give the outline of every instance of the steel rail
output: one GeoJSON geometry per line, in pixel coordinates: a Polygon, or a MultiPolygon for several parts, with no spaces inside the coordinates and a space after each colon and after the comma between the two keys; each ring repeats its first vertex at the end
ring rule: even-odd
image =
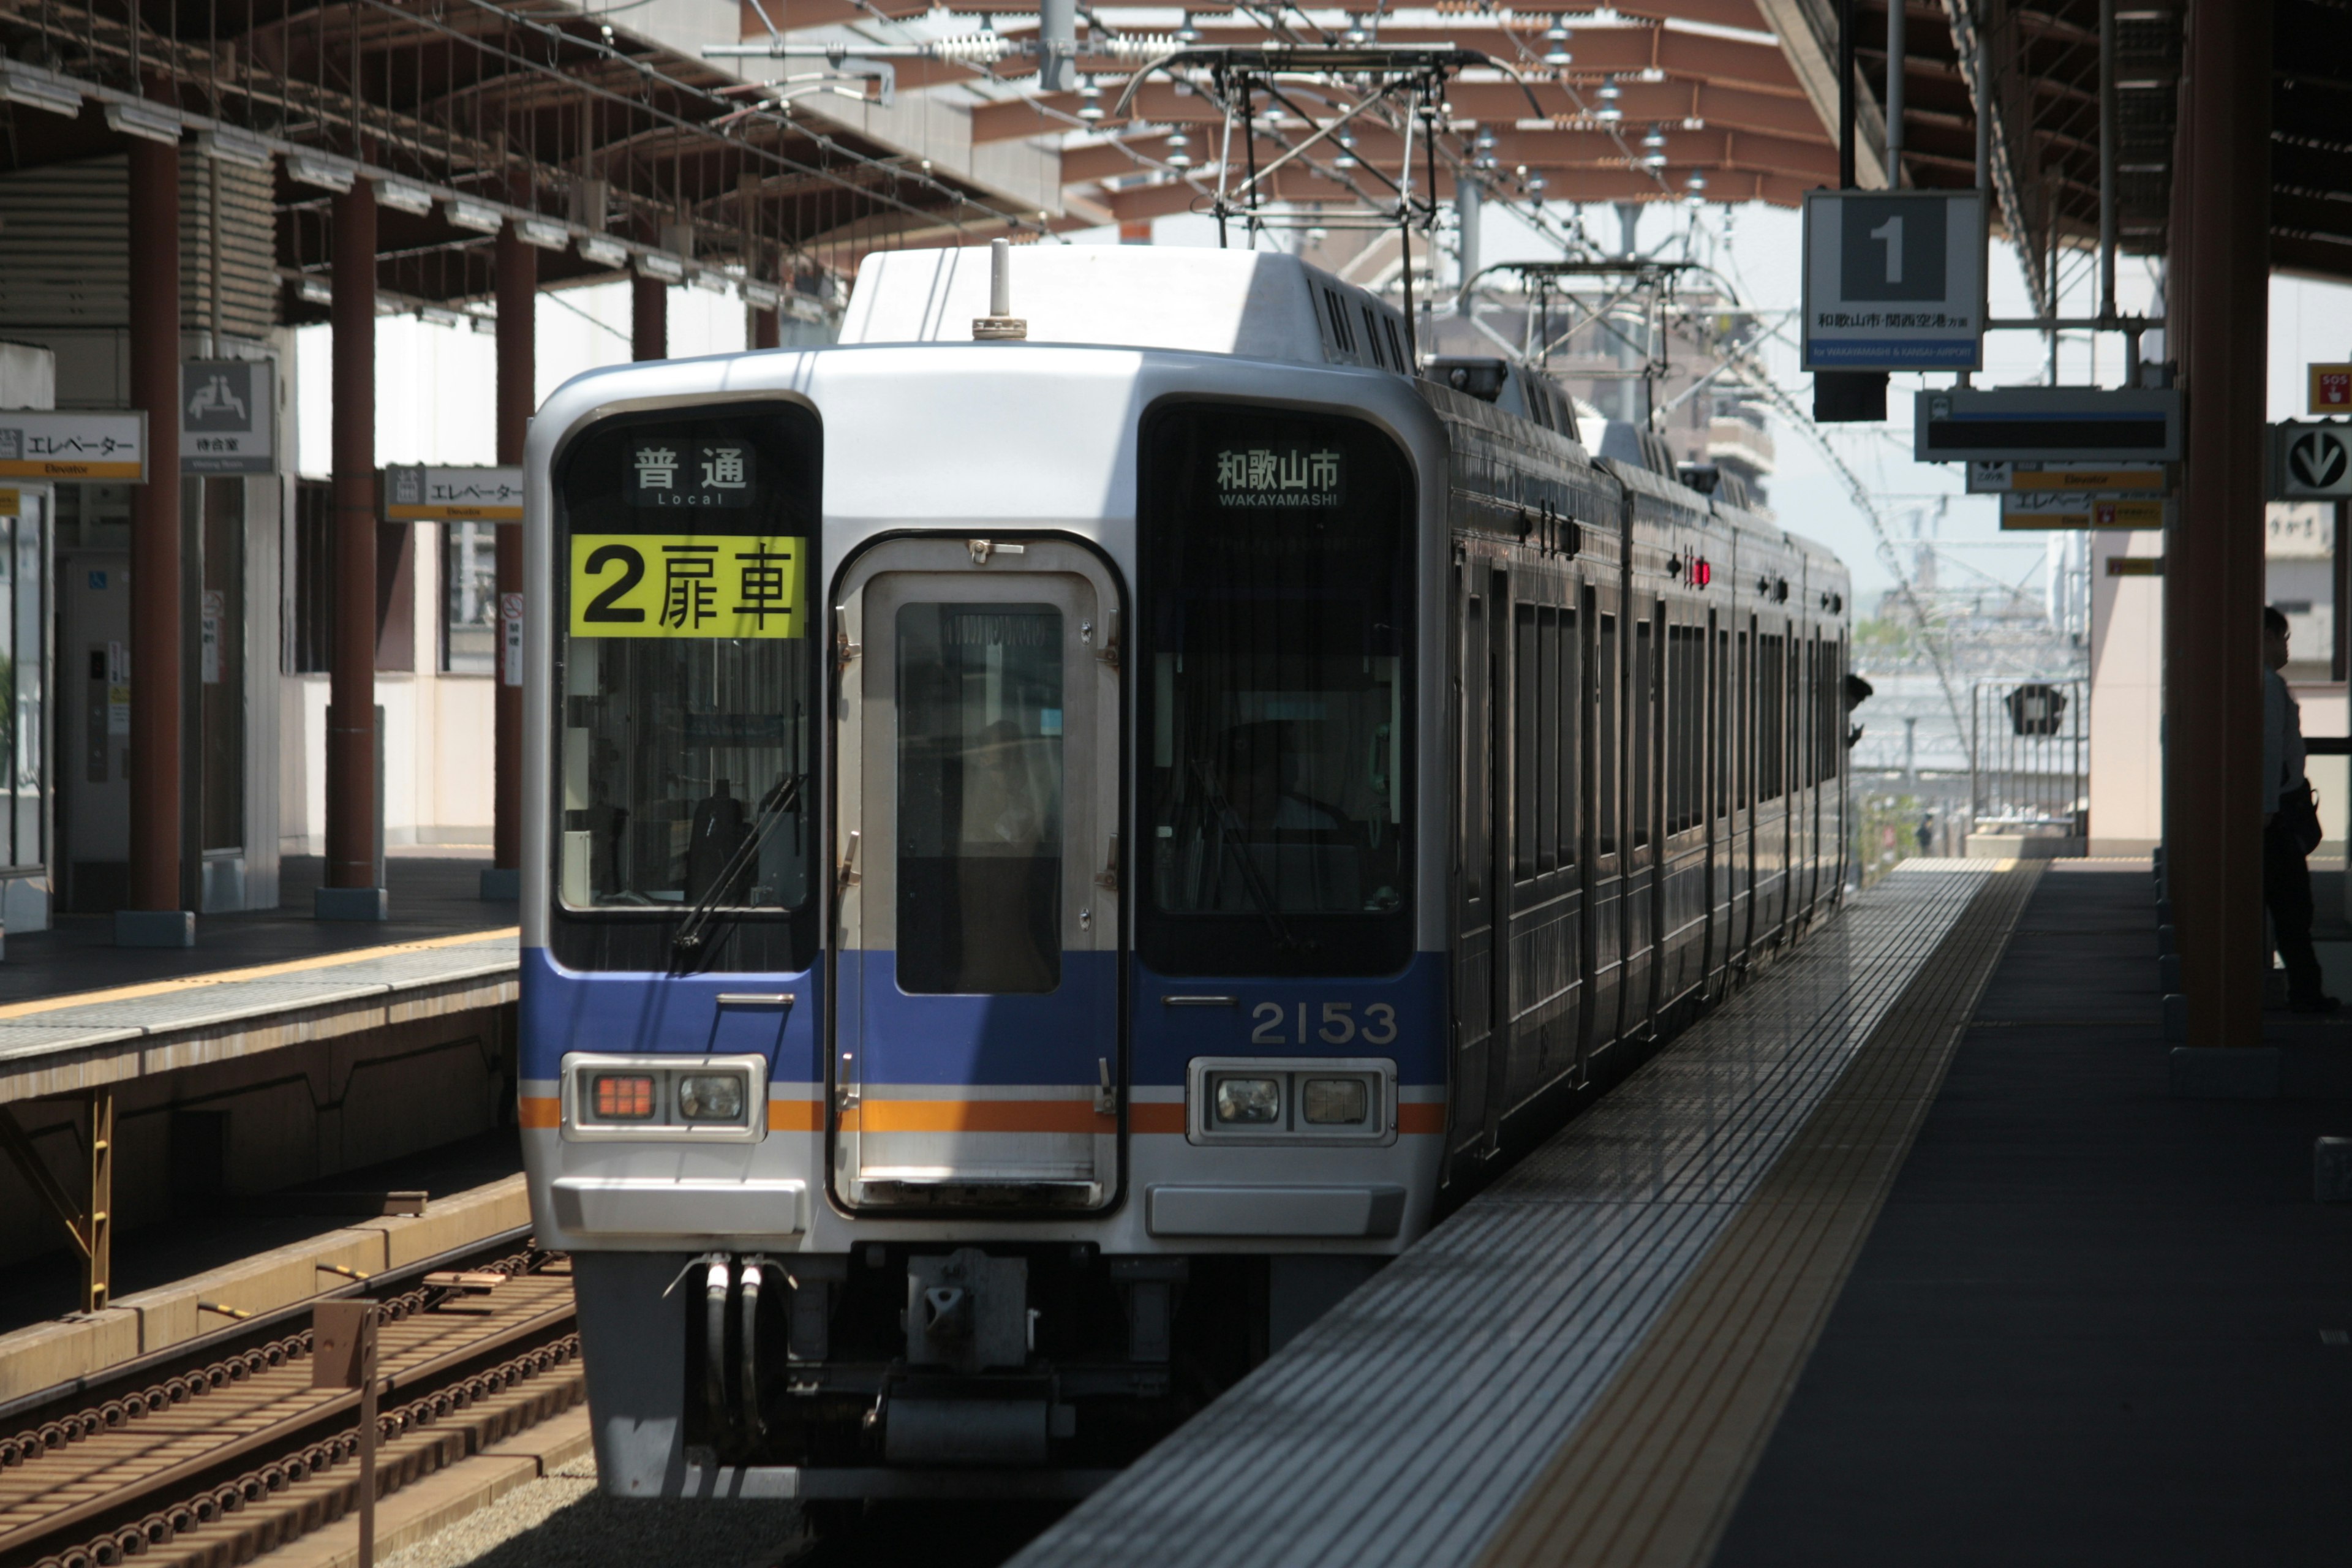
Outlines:
{"type": "MultiPolygon", "coordinates": [[[[363,1390],[339,1390],[256,1428],[229,1433],[203,1451],[87,1498],[37,1520],[0,1533],[0,1559],[19,1559],[62,1535],[142,1513],[255,1455],[303,1447],[360,1409],[363,1390]]],[[[387,1368],[378,1379],[378,1394],[430,1396],[436,1383],[472,1367],[497,1352],[563,1331],[576,1315],[569,1300],[467,1337],[414,1363],[387,1368]]],[[[264,1410],[289,1394],[275,1394],[253,1407],[264,1410]]]]}

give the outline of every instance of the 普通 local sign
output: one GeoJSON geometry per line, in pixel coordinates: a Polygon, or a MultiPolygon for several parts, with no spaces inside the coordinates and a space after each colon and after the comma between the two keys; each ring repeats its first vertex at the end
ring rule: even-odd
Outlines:
{"type": "Polygon", "coordinates": [[[145,412],[44,412],[0,411],[0,478],[80,481],[145,482],[147,476],[147,431],[145,412]]]}
{"type": "Polygon", "coordinates": [[[514,468],[455,468],[397,466],[384,469],[385,518],[394,521],[521,521],[523,514],[521,469],[514,468]]]}
{"type": "Polygon", "coordinates": [[[1874,371],[1981,368],[1985,312],[1983,203],[1976,191],[1856,192],[1821,189],[1806,193],[1804,205],[1802,369],[1874,371]]]}

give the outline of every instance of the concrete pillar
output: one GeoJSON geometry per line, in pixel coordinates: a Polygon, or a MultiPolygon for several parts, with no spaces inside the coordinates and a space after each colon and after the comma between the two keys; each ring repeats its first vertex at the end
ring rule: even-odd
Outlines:
{"type": "Polygon", "coordinates": [[[662,279],[639,274],[632,278],[632,337],[633,359],[639,361],[667,359],[667,304],[668,285],[662,279]]]}
{"type": "Polygon", "coordinates": [[[781,338],[780,327],[781,310],[751,309],[750,312],[750,346],[754,350],[771,350],[780,347],[781,338]]]}
{"type": "MultiPolygon", "coordinates": [[[[497,530],[496,567],[500,609],[495,707],[493,863],[481,880],[484,898],[518,898],[522,834],[521,788],[523,711],[521,669],[510,667],[505,607],[510,596],[524,593],[521,529],[504,524],[497,530]]],[[[508,226],[499,236],[496,253],[497,333],[497,461],[503,467],[521,466],[529,425],[535,404],[535,329],[536,252],[508,226]]]]}
{"type": "Polygon", "coordinates": [[[2265,960],[2262,900],[2260,772],[2263,691],[2259,631],[2264,592],[2264,444],[2272,37],[2270,6],[2190,6],[2186,57],[2195,62],[2185,100],[2173,219],[2175,342],[2188,401],[2184,502],[2166,544],[2166,871],[2179,948],[2188,1045],[2245,1047],[2259,1045],[2265,960]]]}
{"type": "Polygon", "coordinates": [[[373,443],[376,263],[376,207],[372,182],[362,178],[332,198],[332,264],[331,451],[336,562],[326,763],[326,875],[315,910],[320,919],[385,919],[388,903],[376,874],[378,783],[374,673],[377,631],[377,479],[373,443]]]}
{"type": "Polygon", "coordinates": [[[193,946],[194,922],[182,889],[183,690],[182,666],[183,521],[180,463],[180,271],[179,153],[177,148],[134,137],[129,141],[130,393],[131,404],[148,413],[148,480],[133,491],[131,563],[131,624],[130,635],[131,688],[128,908],[116,918],[116,942],[127,946],[193,946]]]}

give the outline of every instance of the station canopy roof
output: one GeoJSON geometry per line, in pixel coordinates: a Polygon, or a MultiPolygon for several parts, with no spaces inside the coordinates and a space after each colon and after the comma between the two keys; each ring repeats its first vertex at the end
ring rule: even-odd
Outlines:
{"type": "MultiPolygon", "coordinates": [[[[1299,153],[1312,128],[1374,90],[1372,77],[1339,74],[1253,106],[1254,147],[1231,135],[1202,71],[1137,69],[1168,47],[1446,47],[1485,57],[1451,76],[1416,194],[1446,198],[1464,179],[1507,202],[1762,201],[1786,206],[1838,178],[1835,13],[1832,0],[1631,0],[1616,6],[1488,5],[1456,0],[1397,10],[1082,4],[1072,79],[1060,91],[1039,91],[1036,0],[955,14],[903,0],[668,0],[590,11],[554,0],[22,0],[0,12],[0,93],[13,123],[0,163],[18,169],[103,155],[157,116],[226,160],[257,146],[274,181],[277,252],[289,321],[322,313],[299,285],[330,265],[329,190],[339,159],[394,181],[380,220],[379,287],[398,300],[478,300],[490,291],[489,237],[502,216],[533,219],[543,284],[612,276],[635,264],[724,287],[748,280],[815,300],[871,248],[1028,236],[1205,208],[1219,161],[1286,162],[1268,187],[1276,200],[1380,210],[1395,194],[1365,171],[1398,165],[1406,120],[1384,105],[1299,153]],[[787,50],[783,58],[710,55],[745,45],[787,50]]],[[[2099,229],[2099,0],[1916,0],[1907,7],[1902,184],[1930,188],[1974,183],[1978,103],[1991,97],[1995,215],[2046,302],[2051,269],[2095,241],[2099,229]]],[[[2328,0],[2279,0],[2273,247],[2280,267],[2352,274],[2347,154],[2352,16],[2328,0]]],[[[2184,0],[2131,0],[2118,6],[2116,51],[2118,232],[2126,251],[2162,252],[2168,221],[2184,0]]],[[[1857,0],[1859,183],[1885,184],[1886,0],[1857,0]]]]}

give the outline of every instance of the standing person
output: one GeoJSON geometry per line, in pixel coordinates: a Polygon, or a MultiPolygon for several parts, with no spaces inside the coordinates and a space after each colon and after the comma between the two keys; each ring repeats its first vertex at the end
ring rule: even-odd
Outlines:
{"type": "Polygon", "coordinates": [[[2290,626],[2285,616],[2274,607],[2264,608],[2263,885],[2275,945],[2287,973],[2290,1008],[2304,1013],[2336,1012],[2338,1000],[2323,993],[2321,972],[2311,939],[2314,903],[2306,857],[2321,837],[2305,771],[2305,748],[2300,727],[2299,709],[2280,673],[2289,661],[2290,626]]]}

